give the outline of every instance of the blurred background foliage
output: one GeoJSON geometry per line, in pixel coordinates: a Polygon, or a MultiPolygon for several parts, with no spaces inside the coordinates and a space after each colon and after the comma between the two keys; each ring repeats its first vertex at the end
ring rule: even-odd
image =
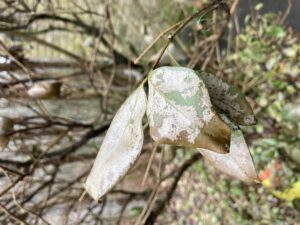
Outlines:
{"type": "MultiPolygon", "coordinates": [[[[292,30],[280,23],[280,17],[274,13],[260,14],[263,3],[255,6],[255,17],[248,15],[245,19],[245,28],[229,42],[222,67],[225,73],[222,77],[241,88],[253,105],[259,123],[253,127],[244,127],[246,139],[251,148],[251,152],[263,186],[249,187],[237,181],[231,181],[226,177],[213,170],[210,165],[195,165],[193,173],[187,176],[182,183],[179,195],[183,198],[178,202],[174,201],[174,209],[179,210],[183,207],[185,215],[189,217],[183,217],[178,213],[176,218],[183,224],[299,224],[300,178],[299,170],[300,144],[300,109],[299,105],[300,71],[300,43],[299,38],[292,30]],[[197,184],[190,189],[190,179],[197,179],[197,184]],[[201,173],[201,178],[196,177],[195,173],[201,173]],[[186,190],[190,194],[183,194],[186,190]],[[186,221],[198,221],[190,223],[186,221]]],[[[174,212],[170,206],[170,213],[174,212]]]]}

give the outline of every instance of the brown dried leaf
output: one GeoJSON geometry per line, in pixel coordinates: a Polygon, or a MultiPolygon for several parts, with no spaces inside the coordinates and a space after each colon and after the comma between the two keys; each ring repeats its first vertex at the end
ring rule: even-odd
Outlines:
{"type": "Polygon", "coordinates": [[[62,83],[54,80],[52,81],[46,81],[35,83],[27,92],[28,96],[29,96],[36,99],[44,99],[55,98],[59,97],[62,83]]]}
{"type": "Polygon", "coordinates": [[[12,120],[6,117],[4,117],[0,116],[0,151],[2,151],[7,145],[9,143],[10,137],[6,135],[8,133],[13,131],[13,128],[14,124],[12,120]]]}

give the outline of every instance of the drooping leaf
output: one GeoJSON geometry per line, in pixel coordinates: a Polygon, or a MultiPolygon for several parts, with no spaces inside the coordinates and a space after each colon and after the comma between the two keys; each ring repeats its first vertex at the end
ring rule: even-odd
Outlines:
{"type": "Polygon", "coordinates": [[[126,173],[133,165],[140,154],[142,148],[144,135],[143,137],[142,119],[145,113],[147,104],[147,99],[143,87],[140,87],[132,93],[119,109],[114,118],[107,132],[93,166],[85,184],[86,191],[97,201],[111,189],[126,173]]]}
{"type": "Polygon", "coordinates": [[[219,78],[211,74],[201,71],[197,73],[203,80],[209,92],[210,97],[212,102],[214,106],[229,114],[230,118],[239,125],[254,125],[256,122],[255,116],[252,109],[250,105],[243,94],[235,87],[231,85],[219,78]]]}
{"type": "MultiPolygon", "coordinates": [[[[214,165],[218,170],[247,183],[258,183],[259,181],[249,150],[242,133],[240,129],[236,125],[232,123],[226,120],[232,129],[231,138],[230,149],[229,153],[225,154],[221,154],[210,151],[206,149],[198,149],[202,155],[214,165]]],[[[227,119],[222,116],[222,118],[227,119]]]]}
{"type": "Polygon", "coordinates": [[[204,83],[193,70],[181,67],[162,67],[152,71],[149,75],[149,95],[147,111],[147,115],[149,119],[150,131],[151,137],[159,143],[165,144],[169,144],[187,147],[203,148],[222,153],[228,152],[230,140],[230,128],[220,118],[213,108],[210,99],[209,95],[204,83]]]}

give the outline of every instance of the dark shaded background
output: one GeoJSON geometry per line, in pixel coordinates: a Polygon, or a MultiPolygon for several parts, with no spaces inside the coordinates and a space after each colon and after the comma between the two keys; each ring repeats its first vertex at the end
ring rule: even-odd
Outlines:
{"type": "MultiPolygon", "coordinates": [[[[288,0],[275,1],[273,0],[241,0],[237,11],[239,19],[241,25],[243,24],[245,16],[252,13],[255,6],[255,5],[259,3],[263,3],[264,5],[261,12],[263,13],[272,12],[280,13],[284,13],[288,6],[288,0]]],[[[300,0],[293,0],[292,3],[293,5],[289,14],[285,22],[286,25],[291,26],[296,30],[299,31],[300,29],[300,0]]]]}

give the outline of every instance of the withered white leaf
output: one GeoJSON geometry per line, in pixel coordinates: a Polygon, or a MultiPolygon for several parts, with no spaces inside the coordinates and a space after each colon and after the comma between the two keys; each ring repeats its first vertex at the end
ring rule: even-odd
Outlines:
{"type": "Polygon", "coordinates": [[[109,128],[101,146],[91,171],[86,181],[85,186],[86,191],[97,201],[111,189],[126,173],[134,164],[141,152],[144,138],[142,124],[142,119],[145,113],[147,104],[147,98],[142,85],[137,90],[132,93],[122,105],[116,114],[109,128]]]}
{"type": "Polygon", "coordinates": [[[187,147],[203,148],[222,153],[228,152],[230,140],[230,129],[227,124],[223,122],[213,108],[211,103],[209,94],[204,83],[193,70],[182,67],[161,67],[149,73],[149,95],[147,111],[147,115],[149,119],[150,131],[151,137],[159,143],[165,144],[169,144],[187,147]]]}
{"type": "Polygon", "coordinates": [[[199,76],[202,78],[209,92],[210,97],[212,102],[214,106],[220,109],[229,114],[230,118],[239,125],[254,125],[256,122],[255,116],[252,109],[250,105],[243,94],[234,86],[226,82],[214,75],[202,71],[198,71],[199,76]]]}
{"type": "Polygon", "coordinates": [[[258,183],[259,181],[253,162],[251,155],[241,130],[234,124],[222,115],[223,120],[227,122],[230,126],[232,130],[231,135],[231,140],[229,153],[225,154],[220,154],[204,149],[199,148],[200,153],[208,160],[219,170],[227,174],[244,182],[249,183],[258,183]]]}

